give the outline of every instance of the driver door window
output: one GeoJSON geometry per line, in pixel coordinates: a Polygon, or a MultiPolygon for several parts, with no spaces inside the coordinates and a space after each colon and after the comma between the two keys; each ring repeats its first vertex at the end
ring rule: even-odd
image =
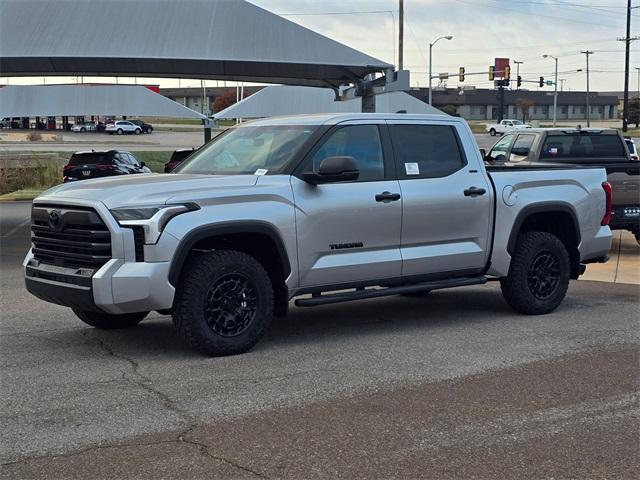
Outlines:
{"type": "Polygon", "coordinates": [[[385,176],[385,170],[384,159],[379,131],[377,125],[351,125],[339,129],[331,135],[314,155],[312,161],[314,172],[318,172],[320,164],[326,157],[341,156],[351,156],[356,160],[360,173],[357,181],[374,181],[383,180],[385,176]]]}
{"type": "Polygon", "coordinates": [[[529,154],[531,150],[535,136],[533,135],[519,135],[514,143],[510,153],[509,160],[511,162],[519,162],[525,160],[529,154]]]}
{"type": "Polygon", "coordinates": [[[494,145],[489,153],[486,158],[487,161],[492,162],[506,162],[507,160],[506,154],[508,152],[515,137],[512,135],[505,136],[494,145]]]}

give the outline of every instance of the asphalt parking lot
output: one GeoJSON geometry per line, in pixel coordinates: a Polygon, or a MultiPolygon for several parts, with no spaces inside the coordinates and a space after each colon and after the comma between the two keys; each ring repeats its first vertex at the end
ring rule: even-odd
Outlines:
{"type": "Polygon", "coordinates": [[[274,324],[267,338],[252,351],[241,356],[207,359],[191,351],[174,336],[170,318],[153,313],[136,328],[126,331],[99,331],[84,326],[69,310],[31,298],[23,288],[20,263],[29,245],[28,202],[0,203],[0,335],[1,381],[0,478],[423,478],[636,478],[640,463],[640,286],[631,284],[590,281],[572,282],[565,302],[555,313],[530,318],[513,313],[502,300],[497,284],[435,292],[424,298],[394,297],[308,309],[291,308],[289,317],[274,324]]]}

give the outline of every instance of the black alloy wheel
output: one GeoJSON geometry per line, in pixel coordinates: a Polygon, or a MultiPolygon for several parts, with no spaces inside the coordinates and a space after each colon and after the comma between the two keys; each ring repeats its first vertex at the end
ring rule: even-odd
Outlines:
{"type": "Polygon", "coordinates": [[[238,273],[230,273],[219,278],[210,288],[205,298],[205,317],[208,325],[214,332],[223,337],[233,337],[241,334],[250,328],[256,316],[257,310],[257,290],[250,278],[238,273]]]}
{"type": "Polygon", "coordinates": [[[551,297],[558,287],[560,280],[560,272],[561,268],[559,259],[551,252],[546,250],[538,253],[532,261],[527,280],[532,295],[541,300],[545,300],[551,297]]]}

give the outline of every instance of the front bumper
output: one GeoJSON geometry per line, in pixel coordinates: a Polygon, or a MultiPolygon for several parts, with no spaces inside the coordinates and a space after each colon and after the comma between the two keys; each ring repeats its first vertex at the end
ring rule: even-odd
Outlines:
{"type": "Polygon", "coordinates": [[[156,245],[144,245],[145,262],[136,261],[134,234],[131,229],[120,227],[104,205],[99,202],[65,203],[66,205],[88,207],[95,209],[111,232],[112,258],[94,272],[86,269],[59,267],[40,263],[30,250],[23,262],[23,266],[26,288],[31,293],[42,300],[80,310],[99,311],[116,314],[168,309],[172,307],[175,289],[169,282],[170,261],[179,241],[167,232],[163,232],[156,245]]]}

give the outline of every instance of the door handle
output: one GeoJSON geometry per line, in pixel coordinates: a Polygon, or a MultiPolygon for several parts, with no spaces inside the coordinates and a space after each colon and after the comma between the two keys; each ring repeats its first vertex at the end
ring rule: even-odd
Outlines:
{"type": "Polygon", "coordinates": [[[469,188],[464,190],[464,195],[467,196],[472,196],[483,195],[486,193],[486,189],[473,186],[469,188]]]}
{"type": "Polygon", "coordinates": [[[375,195],[375,200],[378,202],[382,202],[387,203],[391,201],[396,201],[400,199],[401,197],[402,196],[398,193],[391,193],[387,191],[375,195]]]}

